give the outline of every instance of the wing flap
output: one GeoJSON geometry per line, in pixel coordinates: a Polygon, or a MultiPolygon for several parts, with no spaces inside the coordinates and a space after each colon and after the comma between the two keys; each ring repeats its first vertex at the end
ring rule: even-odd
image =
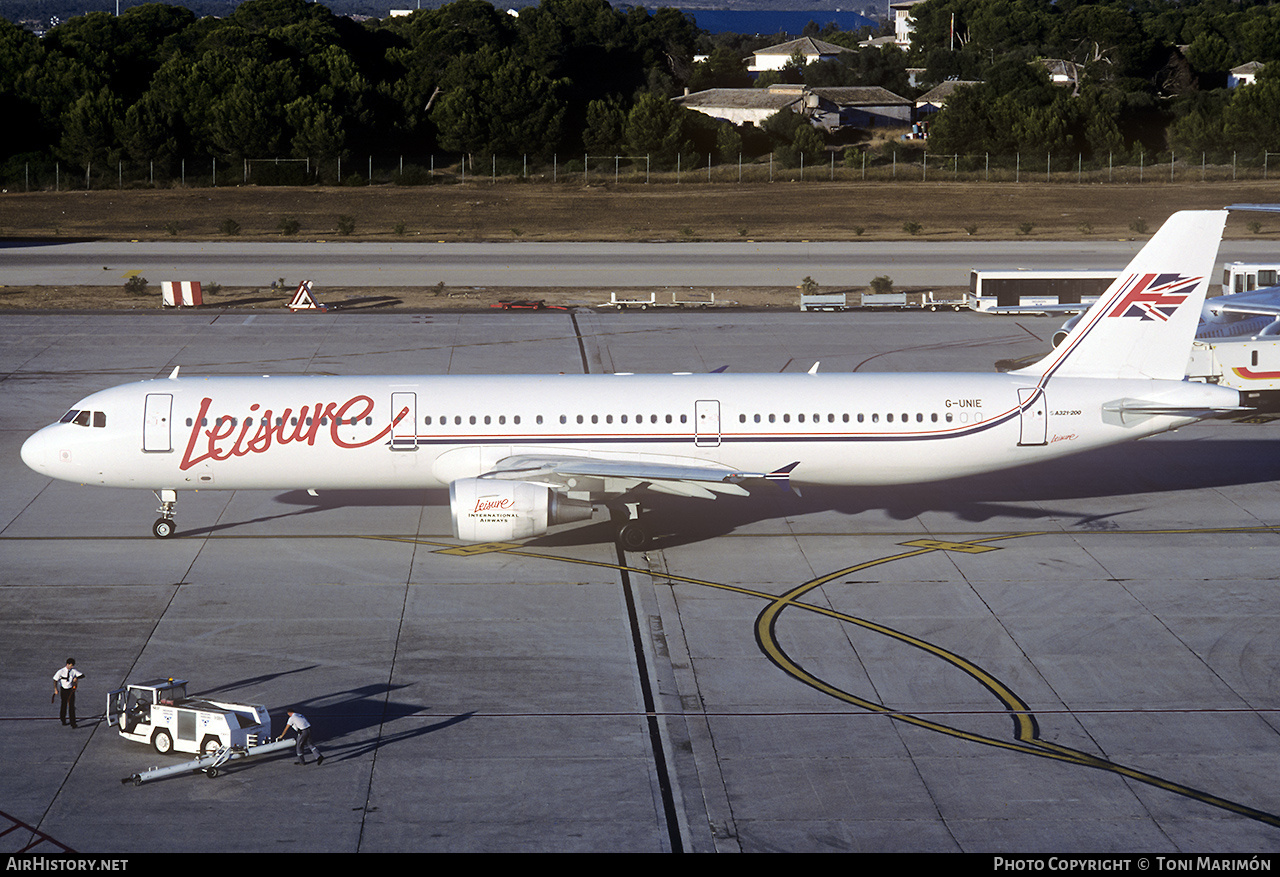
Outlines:
{"type": "MultiPolygon", "coordinates": [[[[634,489],[649,489],[659,493],[693,498],[714,499],[720,495],[747,496],[750,492],[741,483],[756,480],[778,481],[777,473],[746,472],[706,461],[673,462],[648,459],[638,456],[632,459],[562,455],[516,455],[499,460],[482,478],[538,482],[560,490],[584,491],[594,494],[617,495],[634,489]]],[[[788,475],[793,465],[777,472],[788,475]]]]}

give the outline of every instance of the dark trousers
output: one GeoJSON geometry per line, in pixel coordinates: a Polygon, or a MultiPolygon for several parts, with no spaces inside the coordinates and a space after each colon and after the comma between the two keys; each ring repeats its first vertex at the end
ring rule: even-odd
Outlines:
{"type": "Polygon", "coordinates": [[[68,724],[68,718],[72,727],[76,727],[77,722],[75,708],[75,689],[71,688],[59,688],[60,698],[60,719],[63,725],[68,724]]]}
{"type": "Polygon", "coordinates": [[[296,732],[295,751],[297,759],[302,759],[304,755],[304,751],[309,751],[313,754],[319,756],[320,752],[316,746],[311,742],[311,729],[307,728],[296,732]]]}

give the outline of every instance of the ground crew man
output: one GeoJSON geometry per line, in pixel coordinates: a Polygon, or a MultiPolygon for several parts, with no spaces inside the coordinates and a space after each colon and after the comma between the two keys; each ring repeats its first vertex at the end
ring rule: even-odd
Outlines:
{"type": "Polygon", "coordinates": [[[78,682],[85,675],[75,668],[75,658],[68,658],[64,667],[54,675],[55,688],[54,699],[61,696],[60,719],[63,726],[70,725],[73,729],[77,727],[77,722],[75,706],[75,696],[78,682]]]}
{"type": "Polygon", "coordinates": [[[311,741],[311,726],[308,720],[300,713],[290,710],[288,714],[289,718],[282,732],[276,739],[281,741],[290,728],[294,729],[296,736],[296,764],[305,764],[304,750],[308,750],[317,756],[316,764],[321,765],[325,757],[311,741]]]}

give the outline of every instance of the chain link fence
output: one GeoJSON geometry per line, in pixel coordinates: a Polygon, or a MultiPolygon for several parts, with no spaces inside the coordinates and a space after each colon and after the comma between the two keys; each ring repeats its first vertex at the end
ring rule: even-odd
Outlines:
{"type": "Polygon", "coordinates": [[[1019,153],[1012,155],[939,154],[908,147],[876,150],[847,149],[795,155],[785,165],[777,153],[726,158],[706,153],[685,153],[662,159],[652,155],[553,155],[549,159],[530,156],[427,156],[416,159],[370,155],[355,159],[322,160],[267,157],[235,161],[206,157],[164,162],[117,162],[79,166],[51,157],[14,158],[0,166],[0,187],[6,192],[20,192],[255,185],[264,186],[330,186],[486,184],[523,183],[604,186],[761,183],[775,181],[873,183],[963,183],[1144,184],[1265,180],[1280,175],[1280,152],[1196,154],[1170,153],[1087,157],[1080,153],[1019,153]]]}

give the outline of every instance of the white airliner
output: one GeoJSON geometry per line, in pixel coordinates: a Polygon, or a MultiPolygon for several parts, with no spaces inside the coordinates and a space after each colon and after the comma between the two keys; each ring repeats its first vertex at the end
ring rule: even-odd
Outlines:
{"type": "Polygon", "coordinates": [[[1280,287],[1269,287],[1207,299],[1196,336],[1201,339],[1250,337],[1257,338],[1280,336],[1280,287]]]}
{"type": "Polygon", "coordinates": [[[184,489],[353,489],[449,487],[454,536],[463,541],[500,541],[535,536],[558,524],[590,518],[596,505],[609,509],[618,521],[620,544],[637,551],[649,542],[642,512],[654,493],[702,499],[793,485],[881,485],[924,482],[1016,467],[1160,433],[1241,405],[1237,391],[1183,379],[1227,211],[1180,212],[1169,219],[1058,348],[1031,367],[1003,374],[872,374],[672,375],[178,377],[133,383],[93,393],[24,443],[21,458],[35,471],[70,482],[153,489],[161,503],[153,534],[172,536],[177,491],[184,489]]]}

